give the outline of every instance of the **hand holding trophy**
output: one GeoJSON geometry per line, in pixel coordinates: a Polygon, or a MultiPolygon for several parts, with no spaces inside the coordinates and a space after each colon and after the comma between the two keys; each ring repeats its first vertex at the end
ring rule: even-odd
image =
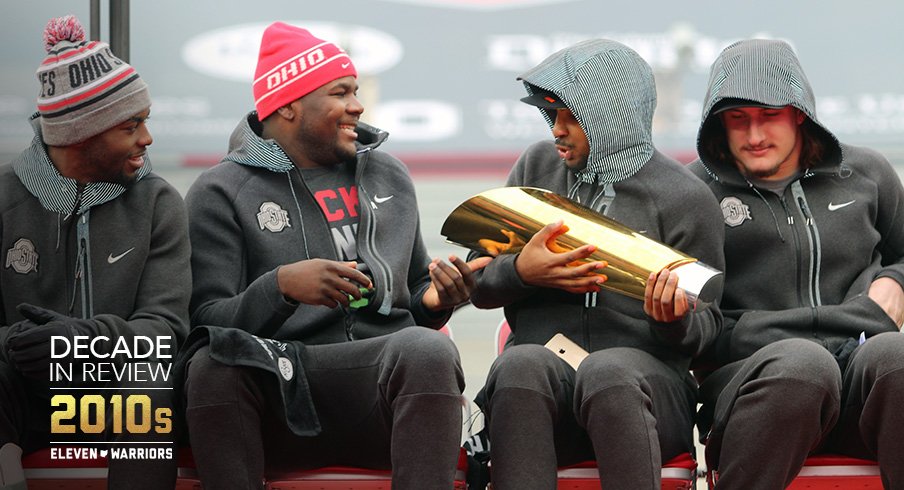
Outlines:
{"type": "Polygon", "coordinates": [[[573,250],[588,244],[596,247],[592,254],[576,263],[605,262],[608,266],[598,271],[608,277],[601,287],[642,301],[650,273],[668,269],[678,275],[678,287],[686,292],[689,304],[695,309],[703,307],[712,302],[716,293],[721,290],[722,273],[674,249],[656,241],[584,206],[547,190],[529,187],[506,187],[485,191],[465,201],[448,216],[440,232],[448,241],[492,256],[520,252],[531,237],[549,223],[564,220],[568,230],[557,236],[549,248],[556,252],[573,250]]]}

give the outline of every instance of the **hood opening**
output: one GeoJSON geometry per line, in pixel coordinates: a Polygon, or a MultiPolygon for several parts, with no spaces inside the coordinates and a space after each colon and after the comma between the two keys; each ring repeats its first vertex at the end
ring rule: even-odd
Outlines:
{"type": "Polygon", "coordinates": [[[748,39],[731,44],[722,51],[712,65],[704,104],[703,117],[698,133],[697,148],[699,156],[711,171],[731,175],[724,170],[728,167],[734,170],[734,159],[728,150],[723,124],[717,112],[738,103],[770,107],[781,107],[792,105],[807,115],[801,129],[805,134],[801,160],[802,168],[816,172],[838,172],[842,163],[843,153],[839,140],[817,119],[815,96],[798,58],[792,47],[784,41],[767,39],[748,39]]]}
{"type": "MultiPolygon", "coordinates": [[[[838,140],[827,130],[807,116],[802,124],[802,131],[804,135],[804,145],[801,156],[802,168],[806,170],[833,169],[840,165],[842,160],[842,152],[838,140]]],[[[734,158],[730,151],[721,117],[717,113],[722,103],[714,104],[714,106],[703,123],[698,134],[697,147],[698,154],[702,161],[709,166],[718,169],[734,168],[734,158]]]]}

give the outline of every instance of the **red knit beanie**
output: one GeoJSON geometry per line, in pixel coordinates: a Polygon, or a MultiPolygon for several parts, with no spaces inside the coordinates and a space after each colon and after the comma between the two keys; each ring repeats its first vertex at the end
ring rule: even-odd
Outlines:
{"type": "Polygon", "coordinates": [[[259,120],[263,120],[279,108],[313,91],[327,83],[346,76],[357,76],[357,72],[346,52],[334,44],[315,37],[307,30],[276,21],[265,29],[263,35],[253,85],[253,93],[259,120]]]}

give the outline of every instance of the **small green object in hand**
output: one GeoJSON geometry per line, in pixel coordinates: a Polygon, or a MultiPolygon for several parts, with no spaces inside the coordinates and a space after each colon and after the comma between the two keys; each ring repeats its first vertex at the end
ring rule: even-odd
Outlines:
{"type": "Polygon", "coordinates": [[[369,298],[372,294],[374,290],[363,287],[360,287],[359,290],[362,295],[361,299],[354,299],[353,295],[348,295],[350,303],[349,302],[349,307],[353,309],[363,308],[369,304],[369,298]]]}

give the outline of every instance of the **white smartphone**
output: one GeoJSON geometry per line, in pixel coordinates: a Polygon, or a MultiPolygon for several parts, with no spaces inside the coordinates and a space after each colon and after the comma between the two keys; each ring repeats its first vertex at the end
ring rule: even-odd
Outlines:
{"type": "Polygon", "coordinates": [[[573,369],[577,370],[582,361],[590,354],[560,332],[551,338],[544,346],[551,350],[559,357],[566,361],[573,369]]]}

